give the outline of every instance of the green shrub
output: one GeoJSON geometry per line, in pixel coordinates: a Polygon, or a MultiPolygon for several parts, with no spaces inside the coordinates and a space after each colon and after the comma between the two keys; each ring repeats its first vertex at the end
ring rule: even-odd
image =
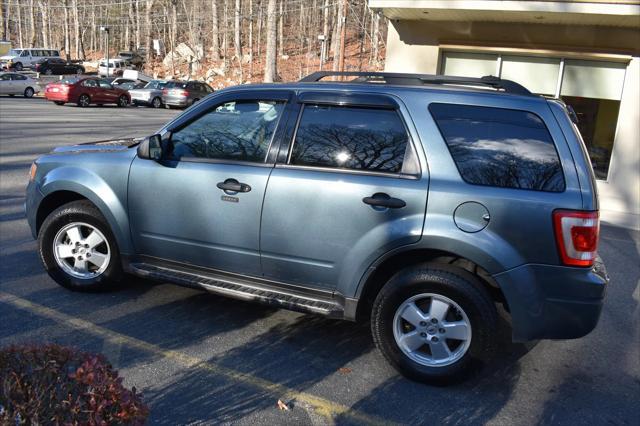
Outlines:
{"type": "Polygon", "coordinates": [[[129,390],[123,387],[122,379],[102,355],[90,354],[53,344],[41,346],[13,346],[0,350],[0,424],[37,424],[140,425],[144,423],[148,413],[148,409],[135,389],[129,390]]]}

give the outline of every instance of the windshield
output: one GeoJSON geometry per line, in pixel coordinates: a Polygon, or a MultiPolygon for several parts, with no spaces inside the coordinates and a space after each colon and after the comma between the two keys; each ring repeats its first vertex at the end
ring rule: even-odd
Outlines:
{"type": "Polygon", "coordinates": [[[23,49],[12,49],[6,54],[9,56],[18,56],[22,53],[23,49]]]}
{"type": "Polygon", "coordinates": [[[145,86],[143,87],[146,89],[162,89],[166,86],[168,85],[166,81],[157,81],[155,80],[150,82],[145,86]]]}

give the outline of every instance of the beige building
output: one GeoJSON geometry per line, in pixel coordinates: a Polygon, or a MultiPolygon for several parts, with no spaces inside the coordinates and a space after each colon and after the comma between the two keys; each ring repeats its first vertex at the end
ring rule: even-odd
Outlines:
{"type": "Polygon", "coordinates": [[[571,1],[415,0],[369,0],[369,6],[382,12],[390,21],[387,42],[386,71],[473,76],[494,75],[519,82],[533,92],[560,97],[575,109],[580,121],[579,127],[587,145],[598,181],[602,222],[640,229],[640,1],[612,0],[571,1]]]}

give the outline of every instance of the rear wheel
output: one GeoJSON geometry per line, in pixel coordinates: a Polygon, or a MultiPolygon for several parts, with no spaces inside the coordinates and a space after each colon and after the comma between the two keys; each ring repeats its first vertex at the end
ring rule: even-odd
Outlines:
{"type": "Polygon", "coordinates": [[[493,352],[498,321],[497,312],[491,298],[475,277],[466,271],[435,264],[427,264],[420,267],[410,268],[397,273],[381,290],[374,303],[371,320],[372,333],[377,346],[390,363],[404,375],[413,380],[434,384],[445,384],[461,380],[470,372],[474,362],[488,359],[493,352]]]}
{"type": "Polygon", "coordinates": [[[79,67],[76,70],[76,74],[79,75],[85,74],[84,73],[84,69],[79,67]]]}
{"type": "Polygon", "coordinates": [[[158,97],[154,97],[151,103],[152,107],[157,108],[161,108],[162,104],[162,102],[160,98],[158,97]]]}
{"type": "Polygon", "coordinates": [[[88,107],[90,104],[90,99],[89,95],[85,94],[82,94],[78,99],[78,106],[83,107],[88,107]]]}
{"type": "Polygon", "coordinates": [[[117,105],[119,106],[117,107],[125,107],[127,106],[129,102],[128,98],[124,95],[121,95],[118,99],[117,105]]]}
{"type": "Polygon", "coordinates": [[[65,102],[61,101],[55,101],[53,102],[57,105],[64,105],[65,102]]]}
{"type": "Polygon", "coordinates": [[[119,252],[115,239],[106,221],[98,209],[87,201],[77,201],[62,206],[50,214],[45,220],[39,233],[39,253],[42,261],[48,273],[57,283],[66,288],[78,291],[94,291],[107,289],[120,281],[122,274],[119,252]]]}
{"type": "Polygon", "coordinates": [[[21,71],[23,70],[23,66],[21,62],[18,62],[14,64],[14,69],[17,71],[21,71]]]}
{"type": "Polygon", "coordinates": [[[35,92],[33,88],[29,87],[27,87],[24,92],[24,97],[29,98],[33,97],[35,92]]]}

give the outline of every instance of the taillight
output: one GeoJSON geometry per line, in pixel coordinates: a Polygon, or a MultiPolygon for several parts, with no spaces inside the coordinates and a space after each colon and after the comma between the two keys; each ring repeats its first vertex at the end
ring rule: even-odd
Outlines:
{"type": "Polygon", "coordinates": [[[177,90],[177,94],[180,96],[184,96],[187,97],[189,96],[189,92],[186,90],[179,90],[178,92],[177,90]]]}
{"type": "Polygon", "coordinates": [[[168,95],[168,91],[169,93],[168,89],[163,89],[162,92],[163,95],[168,95]]]}
{"type": "Polygon", "coordinates": [[[561,259],[563,264],[571,266],[580,266],[587,267],[592,266],[597,255],[597,251],[599,232],[599,215],[597,211],[585,212],[586,211],[555,210],[553,216],[556,240],[561,259]]]}

